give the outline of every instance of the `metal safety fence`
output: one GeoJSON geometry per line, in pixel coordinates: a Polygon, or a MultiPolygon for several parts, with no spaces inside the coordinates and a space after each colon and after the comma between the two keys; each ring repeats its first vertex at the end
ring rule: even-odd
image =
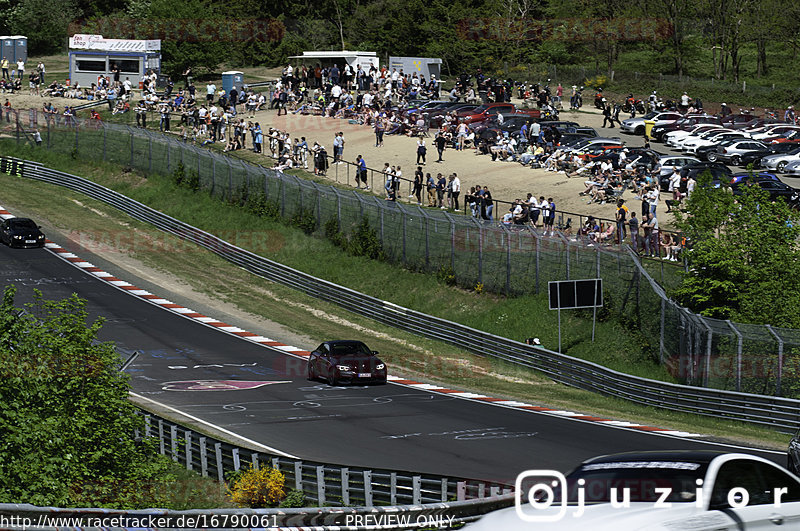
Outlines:
{"type": "MultiPolygon", "coordinates": [[[[603,277],[605,307],[631,328],[638,329],[646,346],[677,381],[691,385],[749,393],[793,397],[800,396],[800,331],[766,326],[732,323],[699,316],[670,300],[664,288],[651,276],[652,264],[642,263],[632,251],[592,246],[559,232],[549,236],[529,226],[518,229],[482,223],[475,218],[391,202],[353,190],[344,190],[258,166],[217,152],[190,145],[168,136],[120,125],[74,120],[68,125],[45,120],[33,110],[9,125],[18,142],[30,142],[30,131],[41,125],[42,147],[90,160],[101,160],[168,176],[180,165],[197,174],[202,191],[227,202],[242,204],[256,193],[275,205],[285,219],[304,214],[313,217],[318,234],[335,222],[335,229],[349,236],[365,219],[378,237],[387,259],[413,270],[444,273],[453,276],[461,286],[473,287],[480,283],[486,290],[513,295],[543,292],[551,280],[603,277]]],[[[95,189],[79,178],[27,163],[22,175],[80,189],[95,189]]],[[[680,279],[676,272],[665,274],[672,286],[680,279]]],[[[332,302],[348,306],[333,296],[332,302]]],[[[306,284],[294,286],[307,290],[306,284]]],[[[109,191],[99,193],[105,198],[109,191]]]]}
{"type": "Polygon", "coordinates": [[[409,471],[369,468],[301,460],[266,454],[249,448],[232,444],[192,430],[172,421],[146,411],[137,410],[144,420],[143,432],[136,432],[135,437],[151,437],[157,441],[159,453],[205,477],[210,477],[222,483],[230,479],[230,473],[263,467],[272,467],[284,474],[286,488],[301,491],[311,506],[340,506],[413,505],[493,497],[511,492],[510,485],[473,479],[422,474],[409,471]]]}

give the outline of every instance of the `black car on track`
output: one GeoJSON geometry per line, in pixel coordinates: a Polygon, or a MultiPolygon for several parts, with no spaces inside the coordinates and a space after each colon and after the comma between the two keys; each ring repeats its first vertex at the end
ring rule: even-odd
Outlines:
{"type": "Polygon", "coordinates": [[[45,243],[45,236],[41,231],[39,226],[29,218],[15,218],[4,219],[0,225],[0,241],[11,247],[43,247],[45,243]]]}
{"type": "Polygon", "coordinates": [[[343,383],[387,383],[387,367],[377,356],[378,352],[370,350],[363,342],[352,340],[335,340],[323,342],[311,353],[308,359],[308,380],[314,380],[321,378],[326,379],[329,384],[333,386],[343,383]]]}

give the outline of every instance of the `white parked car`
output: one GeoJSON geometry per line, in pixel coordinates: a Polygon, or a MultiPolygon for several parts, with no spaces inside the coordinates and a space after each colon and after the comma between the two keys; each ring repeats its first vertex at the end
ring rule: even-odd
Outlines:
{"type": "Polygon", "coordinates": [[[671,175],[675,169],[679,170],[684,166],[689,164],[701,162],[699,159],[692,157],[681,155],[666,155],[659,158],[658,163],[658,168],[660,168],[659,176],[664,176],[671,175]]]}
{"type": "Polygon", "coordinates": [[[681,150],[685,153],[696,153],[699,147],[714,145],[723,139],[739,137],[746,138],[746,136],[737,131],[723,130],[713,130],[706,133],[702,134],[696,139],[687,140],[681,143],[681,150]]]}
{"type": "Polygon", "coordinates": [[[682,141],[687,138],[692,137],[696,137],[705,132],[714,129],[723,129],[722,125],[712,124],[697,125],[693,130],[685,131],[681,130],[668,133],[664,136],[664,142],[668,147],[679,148],[682,141]]]}
{"type": "Polygon", "coordinates": [[[617,454],[590,459],[566,476],[543,475],[520,482],[516,506],[490,513],[465,528],[471,531],[675,531],[679,530],[718,531],[783,529],[800,529],[800,478],[771,461],[749,454],[706,451],[670,451],[617,454]]]}

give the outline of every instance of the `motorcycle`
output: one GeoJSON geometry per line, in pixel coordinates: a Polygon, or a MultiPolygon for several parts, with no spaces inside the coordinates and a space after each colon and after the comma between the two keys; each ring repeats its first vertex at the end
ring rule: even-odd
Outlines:
{"type": "Polygon", "coordinates": [[[639,99],[632,98],[628,98],[622,108],[622,111],[628,113],[632,112],[635,109],[637,113],[643,114],[646,112],[645,105],[643,101],[639,99]]]}
{"type": "Polygon", "coordinates": [[[596,93],[595,97],[594,104],[597,109],[603,109],[604,105],[604,98],[602,90],[596,93]]]}
{"type": "Polygon", "coordinates": [[[571,97],[570,104],[570,110],[579,110],[582,106],[582,92],[583,88],[576,91],[575,95],[571,97]]]}

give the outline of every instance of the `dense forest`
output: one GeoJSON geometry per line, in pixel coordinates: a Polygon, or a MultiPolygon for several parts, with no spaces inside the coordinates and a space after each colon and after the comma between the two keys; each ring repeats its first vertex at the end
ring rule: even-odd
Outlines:
{"type": "Polygon", "coordinates": [[[590,67],[593,74],[624,77],[626,73],[685,76],[742,84],[743,79],[757,85],[797,89],[792,72],[797,67],[800,44],[800,3],[765,0],[466,0],[457,3],[444,0],[329,0],[323,1],[189,0],[0,0],[2,32],[28,35],[31,54],[38,55],[64,51],[70,33],[99,33],[108,38],[162,38],[166,70],[173,74],[191,64],[196,73],[215,71],[219,66],[278,65],[289,55],[312,49],[359,49],[375,51],[382,55],[411,55],[443,58],[445,74],[455,74],[481,66],[491,74],[520,79],[534,71],[546,73],[551,65],[590,67]]]}

